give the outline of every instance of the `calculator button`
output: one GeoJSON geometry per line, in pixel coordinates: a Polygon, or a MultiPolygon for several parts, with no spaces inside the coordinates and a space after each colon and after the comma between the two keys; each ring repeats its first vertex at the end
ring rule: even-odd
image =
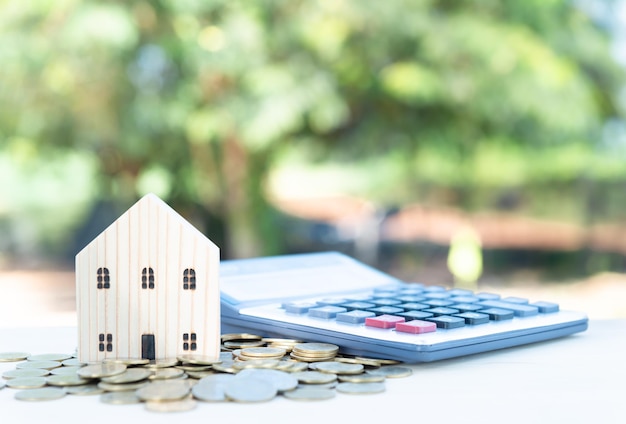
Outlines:
{"type": "Polygon", "coordinates": [[[451,305],[452,308],[457,309],[461,312],[473,312],[478,311],[484,308],[485,307],[476,304],[466,303],[457,303],[459,304],[455,304],[451,305]]]}
{"type": "Polygon", "coordinates": [[[345,303],[339,306],[346,308],[350,311],[353,310],[362,310],[376,307],[376,305],[372,303],[364,302],[360,301],[357,301],[353,302],[345,303]]]}
{"type": "Polygon", "coordinates": [[[346,308],[334,306],[323,306],[309,309],[308,314],[311,317],[327,319],[334,319],[338,313],[347,312],[346,308]]]}
{"type": "Polygon", "coordinates": [[[452,305],[456,302],[449,301],[451,300],[435,299],[426,299],[421,303],[423,303],[430,306],[431,307],[443,307],[452,305]]]}
{"type": "Polygon", "coordinates": [[[396,331],[401,332],[414,334],[418,334],[437,331],[436,330],[437,325],[432,322],[423,321],[419,320],[415,320],[407,322],[401,323],[397,323],[395,327],[396,331]]]}
{"type": "Polygon", "coordinates": [[[435,292],[424,293],[423,297],[430,299],[446,299],[452,296],[447,292],[441,292],[437,291],[435,292]]]}
{"type": "Polygon", "coordinates": [[[529,303],[528,299],[524,298],[516,297],[506,297],[508,298],[500,299],[504,302],[519,304],[527,304],[529,303]]]}
{"type": "Polygon", "coordinates": [[[374,298],[369,302],[375,304],[375,306],[391,306],[396,305],[402,303],[400,300],[398,300],[390,298],[374,298]]]}
{"type": "Polygon", "coordinates": [[[358,310],[351,310],[353,311],[338,313],[336,316],[336,321],[341,322],[353,324],[361,324],[365,322],[366,318],[375,317],[375,313],[366,311],[358,310]]]}
{"type": "Polygon", "coordinates": [[[338,306],[342,304],[347,302],[347,299],[341,298],[327,298],[317,301],[318,306],[338,306]]]}
{"type": "Polygon", "coordinates": [[[456,317],[463,318],[466,324],[471,325],[475,325],[484,324],[489,322],[490,318],[488,314],[472,312],[464,312],[466,313],[457,314],[453,315],[456,317]]]}
{"type": "Polygon", "coordinates": [[[475,296],[482,300],[496,300],[500,299],[501,296],[497,294],[484,292],[482,292],[475,295],[475,296]]]}
{"type": "Polygon", "coordinates": [[[388,315],[381,315],[376,317],[366,318],[365,325],[370,327],[383,328],[387,329],[391,328],[395,328],[396,324],[405,321],[405,318],[403,317],[388,315]]]}
{"type": "Polygon", "coordinates": [[[284,308],[286,312],[294,314],[304,314],[308,312],[311,308],[319,306],[317,304],[308,302],[302,302],[298,303],[292,302],[294,303],[287,303],[283,304],[283,308],[284,308]]]}
{"type": "Polygon", "coordinates": [[[464,289],[460,289],[456,288],[458,289],[452,289],[447,292],[452,296],[469,296],[473,295],[473,292],[470,290],[464,289]]]}
{"type": "Polygon", "coordinates": [[[513,311],[495,308],[489,308],[487,309],[483,309],[479,312],[489,315],[490,320],[497,321],[512,319],[514,315],[513,311]]]}
{"type": "Polygon", "coordinates": [[[422,289],[414,288],[408,288],[406,289],[402,289],[398,292],[402,295],[418,295],[422,293],[423,291],[422,289]]]}
{"type": "Polygon", "coordinates": [[[475,296],[456,296],[449,299],[452,301],[458,303],[472,303],[479,302],[481,299],[475,296]]]}
{"type": "Polygon", "coordinates": [[[443,315],[447,315],[458,314],[459,310],[451,308],[443,307],[435,307],[437,308],[424,309],[423,312],[427,312],[431,313],[435,316],[443,315]]]}
{"type": "Polygon", "coordinates": [[[368,301],[372,299],[374,297],[370,295],[349,295],[345,297],[346,300],[350,302],[355,302],[368,301]]]}
{"type": "Polygon", "coordinates": [[[410,303],[408,302],[414,302],[418,303],[421,302],[426,299],[425,297],[417,295],[402,295],[404,296],[399,296],[396,298],[402,302],[410,303]]]}
{"type": "Polygon", "coordinates": [[[387,314],[389,315],[398,314],[404,312],[404,309],[398,307],[388,306],[382,306],[380,307],[367,309],[367,310],[376,314],[377,315],[383,315],[387,314]]]}
{"type": "Polygon", "coordinates": [[[414,310],[410,310],[412,311],[409,311],[397,314],[399,316],[400,316],[404,317],[407,321],[412,320],[422,320],[434,316],[432,313],[414,310]]]}
{"type": "Polygon", "coordinates": [[[538,308],[539,309],[539,313],[555,313],[559,311],[559,305],[554,303],[542,301],[531,303],[530,306],[534,306],[538,308]]]}
{"type": "Polygon", "coordinates": [[[423,291],[428,292],[441,292],[446,291],[446,288],[442,286],[425,286],[424,288],[423,286],[423,291]]]}
{"type": "Polygon", "coordinates": [[[450,329],[462,327],[465,325],[465,320],[462,318],[452,316],[444,315],[440,315],[442,316],[437,316],[429,318],[427,320],[435,323],[438,328],[450,329]]]}
{"type": "Polygon", "coordinates": [[[401,304],[395,306],[403,309],[406,311],[413,310],[419,310],[426,309],[430,308],[430,305],[428,305],[420,303],[405,303],[401,304]]]}
{"type": "Polygon", "coordinates": [[[520,317],[526,317],[536,315],[538,312],[538,308],[533,306],[512,303],[501,301],[491,300],[485,301],[479,302],[479,306],[480,305],[487,307],[491,307],[510,310],[514,312],[515,316],[520,317]]]}

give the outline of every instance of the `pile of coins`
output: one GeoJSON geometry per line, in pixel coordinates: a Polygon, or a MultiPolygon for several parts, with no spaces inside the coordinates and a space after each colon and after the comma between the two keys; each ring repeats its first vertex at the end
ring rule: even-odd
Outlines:
{"type": "Polygon", "coordinates": [[[99,395],[102,402],[110,404],[124,404],[143,403],[148,410],[158,412],[188,411],[196,407],[198,402],[260,402],[269,401],[280,395],[288,399],[313,401],[334,398],[336,393],[363,394],[384,392],[386,378],[411,376],[411,368],[399,366],[397,361],[341,356],[337,345],[325,343],[309,343],[299,340],[268,338],[244,333],[222,335],[222,351],[219,358],[211,358],[194,355],[183,355],[176,358],[154,360],[127,358],[112,359],[96,364],[80,364],[75,355],[55,354],[33,355],[23,352],[0,353],[0,362],[18,362],[15,369],[3,372],[0,387],[16,388],[15,398],[24,401],[37,401],[59,399],[67,395],[99,395]]]}

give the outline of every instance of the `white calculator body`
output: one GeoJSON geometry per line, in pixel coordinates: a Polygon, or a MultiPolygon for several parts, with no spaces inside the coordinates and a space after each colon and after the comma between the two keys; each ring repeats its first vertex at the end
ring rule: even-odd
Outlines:
{"type": "Polygon", "coordinates": [[[283,337],[337,344],[342,354],[393,359],[411,363],[432,361],[504,348],[560,337],[586,330],[588,319],[584,313],[560,310],[557,304],[544,301],[535,302],[520,298],[502,298],[494,293],[480,293],[401,281],[340,253],[325,252],[225,261],[220,264],[221,320],[222,333],[251,332],[268,337],[283,337]]]}

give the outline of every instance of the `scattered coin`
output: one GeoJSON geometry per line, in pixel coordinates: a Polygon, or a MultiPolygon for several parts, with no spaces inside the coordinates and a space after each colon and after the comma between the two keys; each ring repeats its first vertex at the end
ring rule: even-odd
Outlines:
{"type": "Polygon", "coordinates": [[[282,358],[286,354],[286,350],[281,348],[259,347],[253,348],[246,348],[242,349],[240,357],[251,358],[282,358]]]}
{"type": "Polygon", "coordinates": [[[150,363],[150,360],[142,358],[108,358],[103,361],[105,363],[113,363],[122,364],[128,366],[133,366],[146,365],[150,363]]]}
{"type": "Polygon", "coordinates": [[[314,401],[325,400],[333,398],[336,394],[334,390],[317,388],[300,388],[295,390],[287,392],[283,394],[286,398],[293,400],[304,401],[314,401]]]}
{"type": "Polygon", "coordinates": [[[314,369],[318,371],[326,373],[341,374],[358,374],[363,373],[364,369],[363,365],[359,364],[351,364],[339,362],[319,362],[315,364],[314,369]]]}
{"type": "Polygon", "coordinates": [[[223,343],[223,347],[230,349],[238,349],[256,347],[262,347],[265,343],[260,340],[235,340],[229,341],[223,343]]]}
{"type": "Polygon", "coordinates": [[[21,377],[7,380],[6,385],[11,388],[18,389],[32,389],[44,387],[46,384],[46,377],[21,377]]]}
{"type": "Polygon", "coordinates": [[[365,371],[369,374],[378,375],[383,375],[389,378],[397,378],[406,377],[412,375],[412,371],[409,367],[391,366],[385,366],[380,368],[372,370],[365,371]]]}
{"type": "Polygon", "coordinates": [[[250,403],[257,402],[262,402],[272,400],[277,394],[277,390],[273,384],[269,382],[253,378],[237,378],[226,384],[224,389],[226,397],[236,402],[250,403]]]}
{"type": "Polygon", "coordinates": [[[143,388],[149,384],[147,381],[142,381],[130,383],[114,384],[101,381],[97,385],[97,387],[105,391],[110,392],[133,391],[143,388]]]}
{"type": "Polygon", "coordinates": [[[337,385],[336,390],[339,392],[349,394],[369,394],[380,393],[385,391],[385,384],[380,382],[376,383],[351,383],[347,382],[345,383],[341,383],[337,385]]]}
{"type": "Polygon", "coordinates": [[[66,393],[74,395],[83,396],[93,395],[100,394],[104,393],[105,391],[94,384],[85,384],[87,385],[75,386],[70,386],[65,388],[66,393]]]}
{"type": "Polygon", "coordinates": [[[100,401],[104,403],[117,405],[134,404],[140,403],[142,401],[140,399],[134,391],[123,391],[119,392],[111,392],[105,393],[100,396],[100,401]]]}
{"type": "Polygon", "coordinates": [[[228,333],[230,334],[225,334],[221,335],[221,342],[224,343],[229,341],[238,340],[256,340],[261,341],[262,337],[258,335],[254,334],[244,333],[228,333]]]}
{"type": "Polygon", "coordinates": [[[30,361],[56,361],[61,362],[68,359],[70,359],[73,357],[71,355],[63,354],[57,354],[54,353],[50,354],[42,354],[32,355],[28,356],[27,360],[30,361]]]}
{"type": "Polygon", "coordinates": [[[185,375],[185,371],[175,368],[163,368],[161,369],[157,369],[153,370],[152,374],[148,379],[155,380],[161,380],[181,378],[185,375]]]}
{"type": "Polygon", "coordinates": [[[323,384],[332,382],[336,380],[337,376],[333,374],[324,373],[316,371],[304,371],[302,372],[297,372],[292,374],[298,381],[302,383],[313,384],[323,384]]]}
{"type": "Polygon", "coordinates": [[[162,413],[167,412],[184,412],[189,411],[197,407],[197,402],[192,399],[183,399],[183,400],[164,402],[157,402],[151,401],[145,402],[145,409],[149,411],[162,413]]]}
{"type": "Polygon", "coordinates": [[[47,388],[42,388],[24,390],[20,391],[15,394],[15,399],[25,401],[39,401],[54,400],[59,399],[65,396],[66,394],[65,390],[60,388],[47,388]]]}
{"type": "Polygon", "coordinates": [[[61,366],[61,363],[56,361],[28,361],[24,362],[21,362],[16,365],[16,368],[21,369],[45,369],[50,370],[61,366]]]}
{"type": "Polygon", "coordinates": [[[77,371],[82,367],[74,366],[64,366],[56,368],[50,370],[50,374],[55,375],[76,375],[77,371]]]}
{"type": "Polygon", "coordinates": [[[269,369],[245,369],[236,375],[236,378],[249,378],[262,380],[270,383],[275,387],[278,392],[284,392],[292,390],[296,388],[299,380],[291,374],[281,371],[269,369]]]}
{"type": "Polygon", "coordinates": [[[95,378],[99,378],[108,377],[116,375],[121,374],[126,371],[127,367],[123,364],[111,363],[102,363],[100,364],[89,365],[81,368],[77,373],[81,377],[90,379],[95,378]]]}
{"type": "Polygon", "coordinates": [[[87,364],[82,363],[76,358],[71,358],[61,361],[62,365],[66,367],[81,367],[87,364]]]}
{"type": "Polygon", "coordinates": [[[141,388],[136,391],[137,396],[142,400],[147,401],[167,401],[180,400],[189,394],[190,388],[188,384],[184,383],[184,381],[161,381],[157,382],[154,382],[141,388]]]}
{"type": "Polygon", "coordinates": [[[152,371],[148,369],[142,368],[130,368],[121,373],[107,377],[102,377],[101,382],[113,384],[123,384],[136,382],[148,379],[152,375],[152,371]]]}
{"type": "Polygon", "coordinates": [[[25,360],[31,354],[24,352],[0,352],[0,362],[16,362],[25,360]]]}
{"type": "Polygon", "coordinates": [[[76,374],[70,375],[72,374],[66,375],[62,374],[60,375],[53,375],[47,378],[46,381],[48,385],[65,387],[66,386],[76,386],[88,384],[89,380],[84,379],[76,374]]]}
{"type": "Polygon", "coordinates": [[[50,372],[44,369],[15,369],[6,371],[1,375],[5,379],[10,379],[24,377],[42,377],[48,375],[50,372]]]}
{"type": "Polygon", "coordinates": [[[151,360],[148,364],[142,365],[146,368],[152,369],[163,368],[167,368],[172,367],[178,365],[178,359],[174,358],[164,358],[166,359],[161,359],[151,360]]]}
{"type": "Polygon", "coordinates": [[[4,388],[6,386],[6,382],[4,380],[0,380],[0,389],[4,388]]]}
{"type": "Polygon", "coordinates": [[[216,358],[208,356],[196,355],[181,355],[177,357],[177,360],[185,364],[202,365],[210,365],[222,362],[222,358],[216,358]]]}
{"type": "Polygon", "coordinates": [[[365,383],[384,382],[386,377],[383,375],[377,375],[373,374],[363,373],[364,374],[352,375],[344,375],[338,376],[339,381],[342,382],[361,383],[365,383]]]}

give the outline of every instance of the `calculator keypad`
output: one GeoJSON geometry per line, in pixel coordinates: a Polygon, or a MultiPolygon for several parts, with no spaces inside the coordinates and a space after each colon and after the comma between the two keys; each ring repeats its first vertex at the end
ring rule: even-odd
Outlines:
{"type": "Polygon", "coordinates": [[[286,314],[305,315],[313,319],[334,320],[339,323],[363,326],[367,328],[387,330],[411,334],[421,334],[444,330],[451,330],[467,326],[477,326],[495,322],[535,316],[539,314],[551,314],[559,311],[558,304],[543,301],[530,303],[528,299],[516,297],[503,298],[493,293],[476,293],[463,289],[445,289],[445,287],[406,283],[396,288],[384,287],[365,294],[361,293],[343,298],[328,298],[303,302],[291,302],[281,305],[286,314]]]}

